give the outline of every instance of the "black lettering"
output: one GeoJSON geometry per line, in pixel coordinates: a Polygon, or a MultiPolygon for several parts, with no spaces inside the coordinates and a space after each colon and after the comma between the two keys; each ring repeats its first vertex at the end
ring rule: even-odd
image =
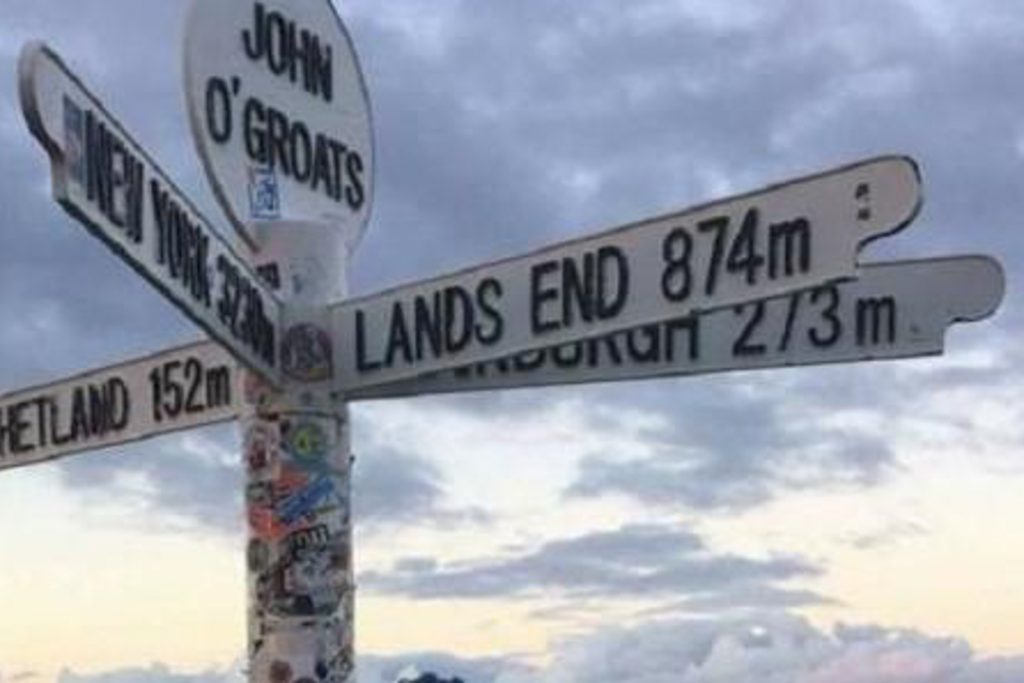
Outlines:
{"type": "Polygon", "coordinates": [[[214,77],[210,79],[207,84],[205,101],[206,123],[207,129],[213,141],[219,144],[225,144],[231,139],[233,131],[233,120],[230,93],[227,82],[223,79],[214,77]]]}
{"type": "Polygon", "coordinates": [[[296,122],[292,125],[289,139],[292,171],[296,180],[303,183],[309,181],[312,175],[313,155],[313,148],[308,128],[301,122],[296,122]]]}
{"type": "Polygon", "coordinates": [[[630,275],[628,259],[620,248],[615,246],[606,246],[599,249],[597,253],[597,292],[596,315],[601,320],[607,320],[615,317],[620,314],[627,302],[629,293],[630,275]]]}
{"type": "Polygon", "coordinates": [[[638,363],[652,363],[657,362],[661,355],[661,328],[659,324],[655,324],[629,330],[625,333],[627,350],[631,359],[638,363]]]}
{"type": "Polygon", "coordinates": [[[811,226],[808,220],[804,218],[799,218],[794,220],[772,224],[769,229],[769,277],[773,279],[779,276],[790,276],[797,272],[809,272],[811,263],[811,226]]]}
{"type": "Polygon", "coordinates": [[[269,164],[271,160],[270,145],[267,132],[264,126],[267,116],[266,109],[260,101],[254,98],[250,98],[246,101],[243,111],[243,124],[246,152],[251,160],[260,164],[269,164]]]}
{"type": "Polygon", "coordinates": [[[111,223],[120,228],[124,228],[126,224],[126,213],[119,210],[117,199],[118,196],[126,198],[125,187],[128,179],[125,169],[127,163],[126,158],[126,151],[121,140],[111,135],[110,142],[110,153],[111,201],[106,214],[111,223]]]}
{"type": "Polygon", "coordinates": [[[209,307],[212,299],[212,288],[208,270],[210,239],[199,224],[193,221],[174,201],[169,192],[162,189],[158,181],[154,179],[150,183],[151,194],[157,233],[156,258],[158,264],[165,265],[171,278],[180,281],[182,285],[191,295],[194,300],[209,307]]]}
{"type": "Polygon", "coordinates": [[[10,430],[9,424],[10,420],[8,419],[10,411],[10,405],[4,409],[0,409],[0,456],[6,456],[9,450],[8,445],[10,430]]]}
{"type": "Polygon", "coordinates": [[[545,303],[558,298],[559,293],[557,287],[545,286],[543,281],[545,277],[558,271],[558,261],[548,261],[535,265],[531,270],[531,332],[536,335],[543,334],[559,329],[560,325],[558,321],[545,319],[543,315],[543,307],[545,303]]]}
{"type": "Polygon", "coordinates": [[[153,206],[154,217],[158,233],[156,259],[158,264],[166,264],[168,259],[167,248],[168,211],[167,207],[168,203],[168,197],[162,190],[157,180],[153,179],[150,183],[151,202],[153,206]]]}
{"type": "Polygon", "coordinates": [[[209,276],[209,256],[210,236],[199,232],[195,245],[195,271],[194,286],[192,292],[195,299],[201,302],[207,307],[211,307],[212,297],[212,288],[209,276]]]}
{"type": "Polygon", "coordinates": [[[265,43],[267,62],[272,72],[276,75],[281,75],[289,68],[290,56],[288,51],[287,24],[283,16],[278,11],[272,11],[267,15],[265,25],[265,43]]]}
{"type": "Polygon", "coordinates": [[[130,395],[126,382],[120,378],[114,377],[108,383],[109,400],[108,407],[108,428],[115,431],[122,431],[128,426],[131,415],[131,404],[130,395]]]}
{"type": "Polygon", "coordinates": [[[337,183],[331,172],[330,144],[328,138],[322,135],[316,135],[312,173],[311,189],[318,190],[322,184],[326,195],[336,200],[340,194],[335,187],[337,183]]]}
{"type": "Polygon", "coordinates": [[[56,399],[49,400],[49,410],[50,440],[54,445],[61,446],[71,442],[73,438],[73,434],[70,430],[61,434],[59,431],[59,420],[60,410],[56,399]]]}
{"type": "Polygon", "coordinates": [[[546,349],[538,349],[524,352],[516,355],[513,359],[513,365],[516,372],[528,372],[536,370],[540,368],[545,364],[548,352],[546,349]]]}
{"type": "Polygon", "coordinates": [[[243,30],[242,37],[245,54],[253,61],[259,60],[265,53],[266,49],[265,41],[266,31],[266,10],[262,2],[256,2],[254,9],[254,19],[252,28],[243,30]]]}
{"type": "Polygon", "coordinates": [[[289,162],[288,153],[289,121],[283,113],[272,107],[266,107],[267,124],[267,137],[269,149],[269,164],[271,168],[280,168],[285,175],[292,175],[292,170],[289,162]]]}
{"type": "Polygon", "coordinates": [[[183,240],[183,217],[179,208],[175,203],[169,202],[169,212],[170,218],[168,240],[168,269],[172,278],[178,279],[183,269],[185,246],[183,240]]]}
{"type": "Polygon", "coordinates": [[[47,421],[48,413],[47,409],[50,399],[48,396],[42,396],[31,400],[36,409],[37,446],[44,448],[48,445],[49,430],[47,427],[47,421]]]}
{"type": "Polygon", "coordinates": [[[108,398],[103,386],[90,385],[85,388],[88,396],[88,413],[89,435],[103,436],[107,431],[108,398]]]}
{"type": "Polygon", "coordinates": [[[486,346],[492,345],[501,340],[504,330],[504,320],[497,306],[497,302],[503,295],[503,288],[501,282],[494,278],[485,278],[478,286],[476,291],[477,305],[482,315],[482,320],[476,327],[476,336],[480,343],[486,346]],[[490,322],[490,329],[486,329],[484,325],[484,319],[490,322]]]}
{"type": "Polygon", "coordinates": [[[425,342],[429,344],[432,357],[439,357],[443,351],[443,334],[441,292],[435,292],[430,303],[423,297],[417,296],[414,303],[415,309],[416,358],[421,361],[424,357],[425,342]]]}
{"type": "Polygon", "coordinates": [[[86,392],[83,387],[76,387],[73,393],[70,429],[70,441],[77,442],[89,437],[89,425],[86,392]]]}
{"type": "Polygon", "coordinates": [[[104,125],[96,120],[95,115],[90,111],[86,111],[85,122],[86,187],[88,200],[95,203],[102,213],[106,214],[109,210],[112,199],[112,181],[109,162],[109,136],[104,125]]]}
{"type": "Polygon", "coordinates": [[[296,23],[276,11],[268,12],[263,3],[256,3],[252,26],[242,32],[243,49],[251,61],[265,61],[272,73],[285,77],[292,83],[301,82],[302,88],[312,95],[320,96],[329,102],[333,100],[333,52],[330,45],[325,45],[317,35],[306,29],[299,29],[296,23]]]}
{"type": "Polygon", "coordinates": [[[684,330],[689,334],[686,342],[689,353],[688,360],[695,362],[700,358],[700,316],[692,315],[684,318],[675,319],[666,323],[664,329],[665,361],[670,364],[675,363],[676,347],[674,333],[684,330]]]}
{"type": "Polygon", "coordinates": [[[602,345],[607,349],[610,363],[614,366],[621,366],[623,359],[619,345],[619,341],[623,335],[616,334],[612,334],[599,339],[591,340],[590,351],[590,356],[587,364],[591,367],[599,367],[599,351],[602,345]]]}
{"type": "MultiPolygon", "coordinates": [[[[311,44],[307,51],[306,65],[307,91],[315,94],[320,93],[327,102],[333,102],[333,51],[330,45],[323,45],[315,36],[311,38],[311,44]]],[[[307,34],[304,30],[303,34],[304,42],[307,34]]]]}
{"type": "Polygon", "coordinates": [[[336,140],[328,138],[328,142],[331,152],[331,172],[333,184],[329,196],[336,201],[340,202],[343,197],[343,181],[345,166],[345,160],[348,153],[347,147],[336,140]]]}
{"type": "Polygon", "coordinates": [[[583,256],[583,267],[581,272],[578,263],[572,258],[564,258],[561,265],[562,273],[562,324],[566,327],[571,327],[575,322],[574,308],[579,311],[580,317],[584,322],[593,322],[593,306],[595,295],[595,270],[594,255],[586,252],[583,256]]]}
{"type": "Polygon", "coordinates": [[[129,187],[126,211],[128,227],[127,236],[138,245],[143,239],[143,212],[145,189],[145,179],[144,164],[139,160],[132,157],[126,157],[128,164],[127,174],[129,187]]]}
{"type": "Polygon", "coordinates": [[[579,366],[583,357],[583,350],[581,342],[575,342],[556,346],[552,351],[553,361],[557,367],[565,369],[572,369],[579,366]]]}
{"type": "Polygon", "coordinates": [[[816,304],[823,295],[829,298],[828,304],[821,314],[823,319],[828,323],[825,331],[817,327],[811,328],[808,332],[809,339],[814,346],[820,348],[830,348],[838,342],[842,335],[843,329],[842,322],[838,315],[840,296],[838,287],[833,285],[814,289],[809,297],[812,305],[816,304]]]}
{"type": "Polygon", "coordinates": [[[10,447],[10,454],[17,455],[27,453],[35,450],[35,446],[25,441],[25,434],[31,426],[31,423],[25,418],[24,413],[32,406],[31,402],[26,401],[14,405],[8,408],[8,431],[10,447]]]}
{"type": "Polygon", "coordinates": [[[858,299],[856,309],[857,323],[856,337],[858,346],[875,345],[882,343],[884,330],[887,343],[891,344],[895,342],[896,338],[897,308],[895,299],[891,297],[874,298],[858,299]]]}
{"type": "Polygon", "coordinates": [[[298,69],[299,55],[297,51],[298,42],[297,37],[297,28],[295,22],[286,19],[285,46],[284,51],[287,57],[288,74],[290,82],[295,83],[298,76],[298,69]]]}
{"type": "Polygon", "coordinates": [[[751,339],[764,320],[766,307],[763,301],[748,305],[735,306],[734,310],[737,315],[743,315],[745,311],[749,309],[753,311],[746,323],[740,335],[733,345],[733,356],[741,357],[746,356],[763,356],[766,352],[766,346],[762,343],[751,343],[751,339]]]}
{"type": "Polygon", "coordinates": [[[469,294],[461,287],[455,286],[444,289],[445,347],[446,353],[455,354],[466,348],[471,341],[474,329],[474,317],[473,301],[469,294]]]}
{"type": "Polygon", "coordinates": [[[363,205],[366,198],[366,194],[363,180],[364,164],[362,157],[358,154],[353,152],[346,157],[345,166],[349,183],[345,190],[345,198],[350,208],[354,211],[358,211],[363,205]]]}
{"type": "Polygon", "coordinates": [[[413,359],[408,330],[401,302],[395,302],[392,309],[387,350],[385,357],[384,364],[389,367],[393,367],[396,354],[400,354],[406,364],[411,364],[413,359]]]}

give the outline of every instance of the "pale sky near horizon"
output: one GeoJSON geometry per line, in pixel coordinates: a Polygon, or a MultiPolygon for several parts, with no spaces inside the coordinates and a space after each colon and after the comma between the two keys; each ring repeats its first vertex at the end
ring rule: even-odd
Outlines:
{"type": "MultiPolygon", "coordinates": [[[[980,253],[998,257],[1007,272],[1007,294],[996,318],[951,329],[943,357],[365,403],[355,406],[358,607],[356,640],[366,683],[384,681],[410,662],[461,675],[470,683],[594,682],[1017,683],[1024,679],[1024,453],[1024,368],[1019,344],[1024,164],[1024,6],[1009,0],[736,1],[686,0],[473,3],[460,0],[337,3],[361,58],[373,106],[378,166],[374,216],[354,263],[353,291],[362,294],[878,154],[910,154],[921,164],[925,207],[907,231],[868,248],[864,261],[980,253]]],[[[235,680],[244,649],[245,601],[239,436],[228,424],[0,474],[0,683],[115,683],[235,680]]],[[[195,327],[52,202],[45,154],[25,128],[17,95],[16,61],[21,44],[38,37],[50,43],[226,234],[228,229],[193,150],[182,91],[181,50],[186,2],[179,0],[6,0],[0,35],[0,393],[198,338],[195,327]]]]}

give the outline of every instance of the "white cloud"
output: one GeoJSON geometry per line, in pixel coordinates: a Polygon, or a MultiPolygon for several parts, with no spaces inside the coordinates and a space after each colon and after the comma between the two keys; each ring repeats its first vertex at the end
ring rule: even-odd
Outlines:
{"type": "MultiPolygon", "coordinates": [[[[394,683],[399,672],[412,669],[445,677],[458,676],[468,683],[1016,683],[1024,679],[1024,658],[985,658],[977,656],[965,640],[934,637],[913,631],[839,625],[827,632],[802,619],[781,613],[752,619],[729,621],[657,621],[630,627],[611,627],[561,643],[540,659],[550,664],[532,667],[512,658],[469,659],[442,653],[411,653],[387,656],[361,656],[358,683],[394,683]]],[[[177,673],[166,665],[156,664],[89,676],[62,671],[58,683],[234,683],[240,679],[236,667],[193,674],[177,673]]]]}
{"type": "Polygon", "coordinates": [[[976,658],[965,641],[930,637],[911,631],[838,626],[830,633],[819,630],[804,620],[785,615],[731,622],[655,622],[632,628],[613,628],[564,644],[557,652],[550,667],[527,678],[496,678],[502,683],[522,680],[532,683],[565,683],[581,681],[592,683],[834,683],[1007,683],[1024,678],[1024,659],[995,661],[976,658]]]}

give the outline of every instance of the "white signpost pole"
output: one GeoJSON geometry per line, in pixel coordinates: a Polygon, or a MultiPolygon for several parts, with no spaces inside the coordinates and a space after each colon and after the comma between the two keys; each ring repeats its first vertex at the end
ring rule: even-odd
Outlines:
{"type": "Polygon", "coordinates": [[[185,90],[194,140],[214,191],[238,232],[256,251],[255,259],[284,299],[280,361],[284,389],[259,388],[260,378],[250,372],[242,425],[247,476],[250,681],[280,683],[347,683],[354,678],[352,541],[351,534],[349,432],[347,406],[332,395],[334,354],[328,324],[328,306],[345,296],[348,256],[363,235],[372,203],[374,156],[369,102],[358,59],[346,30],[329,0],[194,0],[189,12],[185,41],[185,90]]]}
{"type": "Polygon", "coordinates": [[[354,593],[350,491],[351,456],[347,405],[334,401],[322,382],[331,372],[330,342],[316,316],[324,317],[324,304],[344,295],[345,249],[343,234],[324,225],[290,223],[264,226],[259,259],[279,278],[281,293],[288,302],[286,331],[282,349],[283,370],[288,378],[284,391],[274,391],[255,374],[246,370],[244,404],[240,418],[246,474],[246,510],[248,522],[247,570],[249,597],[249,680],[263,682],[317,681],[347,683],[354,678],[354,593]]]}

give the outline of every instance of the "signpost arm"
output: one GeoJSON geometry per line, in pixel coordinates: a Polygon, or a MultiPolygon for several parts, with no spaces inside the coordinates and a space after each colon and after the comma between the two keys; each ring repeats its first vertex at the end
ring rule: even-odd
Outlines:
{"type": "Polygon", "coordinates": [[[340,232],[322,224],[278,223],[267,225],[261,234],[260,267],[266,279],[277,283],[286,302],[281,367],[287,378],[283,391],[275,391],[250,371],[245,380],[245,403],[241,418],[246,480],[247,546],[249,679],[253,683],[305,681],[348,683],[354,679],[354,588],[352,561],[350,428],[347,404],[335,400],[329,387],[331,348],[321,320],[326,314],[325,302],[342,297],[347,261],[345,244],[340,232]]]}

